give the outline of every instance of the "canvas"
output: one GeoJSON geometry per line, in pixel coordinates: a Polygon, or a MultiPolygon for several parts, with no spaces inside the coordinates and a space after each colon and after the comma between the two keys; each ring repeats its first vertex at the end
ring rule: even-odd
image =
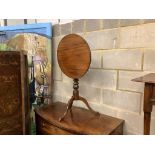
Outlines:
{"type": "Polygon", "coordinates": [[[26,53],[28,57],[29,83],[29,87],[30,101],[31,105],[34,104],[47,104],[50,100],[52,96],[51,95],[52,87],[51,81],[52,83],[52,53],[51,49],[52,49],[51,45],[52,29],[52,25],[48,23],[43,23],[39,24],[30,24],[24,25],[8,26],[0,27],[0,51],[10,50],[12,51],[17,50],[15,51],[20,51],[26,53]]]}

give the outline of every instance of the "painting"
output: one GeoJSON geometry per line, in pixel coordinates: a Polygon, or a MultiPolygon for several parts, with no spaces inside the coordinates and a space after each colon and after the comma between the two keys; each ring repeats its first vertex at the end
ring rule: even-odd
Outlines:
{"type": "Polygon", "coordinates": [[[40,24],[30,24],[24,25],[8,26],[0,27],[0,51],[20,51],[26,53],[28,58],[29,82],[29,89],[30,101],[31,107],[33,103],[34,104],[40,105],[49,103],[51,99],[52,83],[52,49],[51,45],[52,31],[52,25],[49,23],[42,23],[40,24]]]}

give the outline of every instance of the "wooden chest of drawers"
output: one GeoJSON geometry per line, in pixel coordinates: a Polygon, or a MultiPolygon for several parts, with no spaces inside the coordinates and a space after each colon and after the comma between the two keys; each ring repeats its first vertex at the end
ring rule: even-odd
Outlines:
{"type": "Polygon", "coordinates": [[[66,108],[66,104],[59,102],[57,102],[35,109],[36,123],[36,130],[37,134],[42,135],[71,135],[75,134],[88,135],[122,135],[123,133],[123,120],[105,115],[101,114],[100,116],[96,116],[92,114],[89,110],[83,109],[84,108],[74,107],[72,109],[73,113],[72,117],[69,113],[62,122],[59,122],[59,118],[64,112],[66,108]]]}

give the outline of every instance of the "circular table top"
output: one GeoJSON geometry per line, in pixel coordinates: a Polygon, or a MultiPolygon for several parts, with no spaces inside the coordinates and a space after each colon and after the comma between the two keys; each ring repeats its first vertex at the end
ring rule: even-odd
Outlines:
{"type": "Polygon", "coordinates": [[[86,41],[80,36],[76,34],[70,34],[62,38],[62,39],[59,44],[58,47],[57,53],[58,63],[63,73],[69,77],[73,79],[78,79],[82,77],[88,70],[90,65],[91,59],[91,52],[89,47],[86,41]]]}

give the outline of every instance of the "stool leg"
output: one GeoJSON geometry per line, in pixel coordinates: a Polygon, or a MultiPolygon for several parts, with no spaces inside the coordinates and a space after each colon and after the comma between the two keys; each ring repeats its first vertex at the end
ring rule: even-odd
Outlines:
{"type": "Polygon", "coordinates": [[[151,116],[151,112],[144,112],[144,135],[150,135],[150,128],[151,116]]]}

